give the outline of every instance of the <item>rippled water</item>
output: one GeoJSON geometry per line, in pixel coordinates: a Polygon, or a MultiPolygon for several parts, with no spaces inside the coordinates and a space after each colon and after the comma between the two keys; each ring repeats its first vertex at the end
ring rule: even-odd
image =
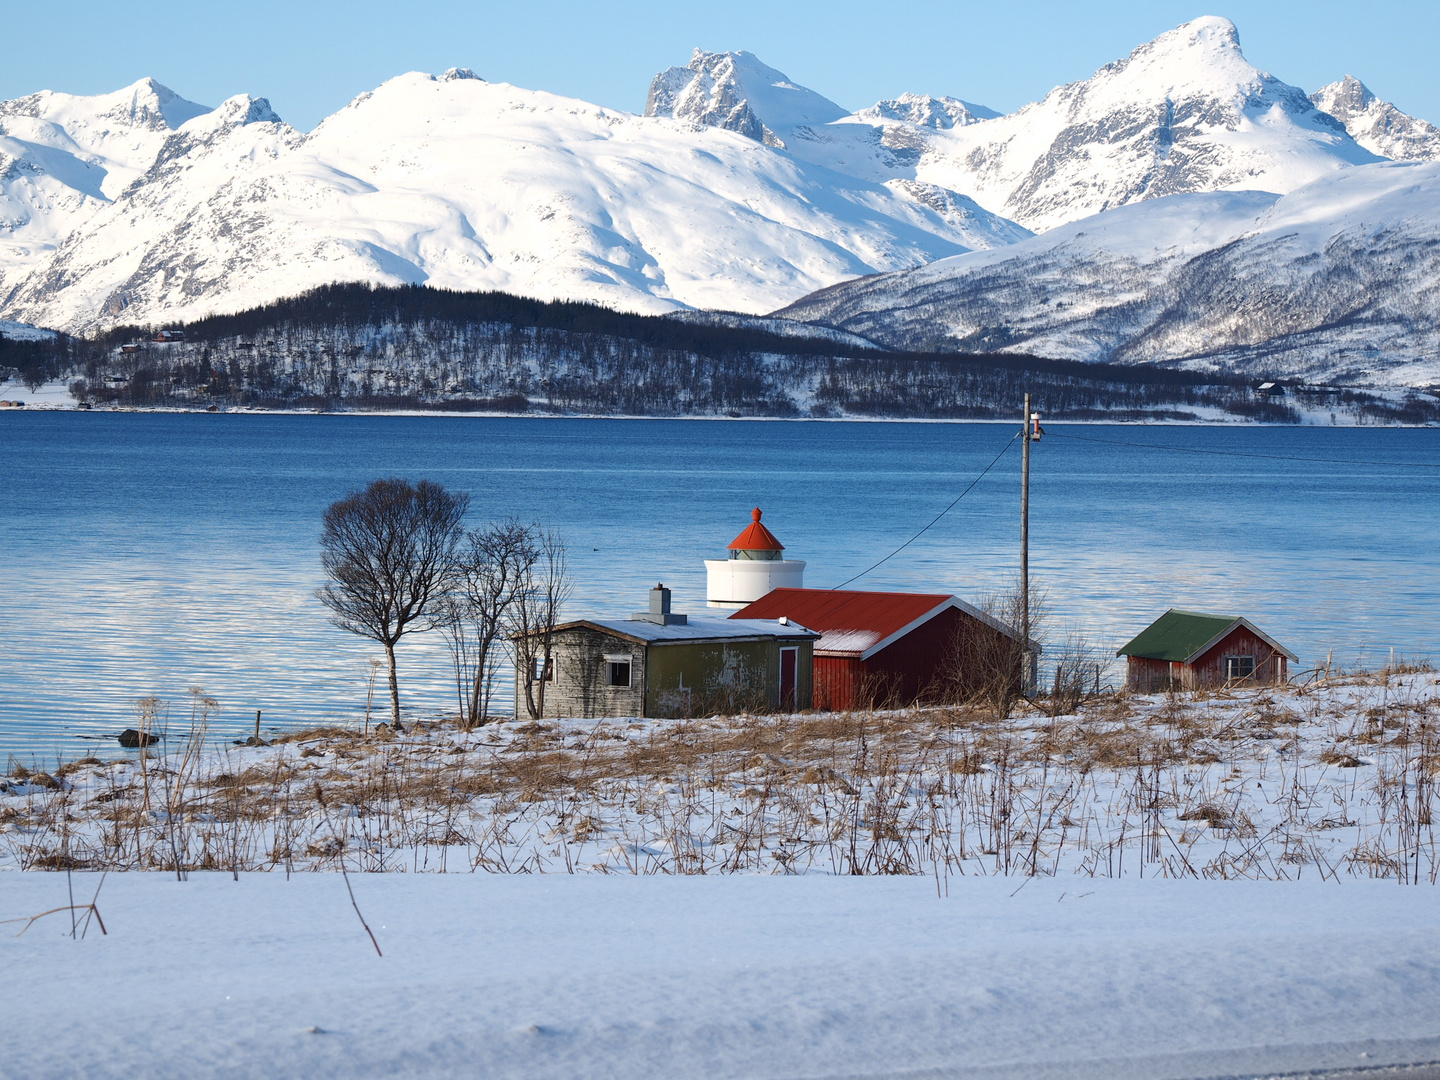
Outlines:
{"type": "MultiPolygon", "coordinates": [[[[895,547],[951,501],[1012,437],[1010,426],[918,423],[732,422],[424,417],[36,413],[0,416],[0,620],[0,752],[75,754],[78,734],[112,733],[131,722],[133,700],[157,693],[182,720],[189,686],[220,699],[224,731],[241,734],[261,708],[266,727],[357,717],[365,708],[367,659],[379,651],[330,626],[312,591],[321,583],[316,538],[326,504],[377,476],[427,477],[471,494],[475,521],[512,514],[550,522],[568,538],[577,588],[568,614],[628,614],[657,579],[672,585],[680,611],[704,604],[704,557],[718,557],[758,504],[792,557],[808,560],[807,585],[834,586],[895,547]]],[[[1175,452],[1063,438],[1114,439],[1211,451],[1440,465],[1440,430],[1054,426],[1035,450],[1032,502],[1032,573],[1049,587],[1054,629],[1080,628],[1112,651],[1169,605],[1247,615],[1314,665],[1333,649],[1337,660],[1435,652],[1440,469],[1331,464],[1175,452]]],[[[1019,444],[941,523],[855,587],[952,591],[969,598],[1002,585],[1017,570],[1019,444]]],[[[417,637],[398,648],[405,705],[421,714],[451,706],[443,646],[417,637]]]]}

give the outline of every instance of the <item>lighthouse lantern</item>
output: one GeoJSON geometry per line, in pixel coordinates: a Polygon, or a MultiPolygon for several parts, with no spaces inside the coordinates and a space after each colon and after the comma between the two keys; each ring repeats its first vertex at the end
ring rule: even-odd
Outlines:
{"type": "Polygon", "coordinates": [[[762,524],[762,511],[756,507],[752,513],[752,521],[729,546],[729,558],[721,560],[706,560],[708,607],[738,608],[757,600],[778,587],[802,588],[805,562],[785,559],[784,547],[767,527],[762,524]]]}

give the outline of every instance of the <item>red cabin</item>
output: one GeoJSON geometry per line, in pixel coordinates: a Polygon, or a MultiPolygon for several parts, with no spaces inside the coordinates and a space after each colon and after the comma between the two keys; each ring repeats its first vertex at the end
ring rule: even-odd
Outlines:
{"type": "MultiPolygon", "coordinates": [[[[823,635],[814,645],[814,700],[816,709],[839,711],[881,704],[905,705],[920,700],[965,696],[967,686],[989,676],[982,668],[999,662],[1015,672],[1017,686],[1021,680],[1020,635],[1008,626],[952,595],[778,588],[730,616],[739,619],[786,619],[823,635]]],[[[1031,645],[1029,665],[1032,671],[1038,647],[1031,645]]]]}
{"type": "Polygon", "coordinates": [[[1285,683],[1288,678],[1288,665],[1297,662],[1297,656],[1242,617],[1170,609],[1116,653],[1127,658],[1127,687],[1140,693],[1153,693],[1173,688],[1188,689],[1243,683],[1285,683]]]}

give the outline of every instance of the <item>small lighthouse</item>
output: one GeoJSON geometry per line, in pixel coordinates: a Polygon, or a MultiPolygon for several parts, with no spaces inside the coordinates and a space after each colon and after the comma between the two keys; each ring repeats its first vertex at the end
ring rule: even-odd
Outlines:
{"type": "Polygon", "coordinates": [[[784,547],[761,521],[762,511],[756,507],[752,513],[752,521],[729,546],[729,558],[722,560],[705,560],[707,571],[707,600],[710,607],[739,608],[759,599],[778,587],[803,588],[804,562],[784,559],[784,547]]]}

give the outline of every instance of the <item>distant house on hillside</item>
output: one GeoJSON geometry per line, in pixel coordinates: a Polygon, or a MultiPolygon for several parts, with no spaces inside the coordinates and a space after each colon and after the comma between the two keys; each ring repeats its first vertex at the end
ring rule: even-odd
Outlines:
{"type": "Polygon", "coordinates": [[[1295,655],[1242,617],[1170,609],[1116,653],[1127,658],[1127,687],[1140,693],[1153,693],[1173,688],[1192,689],[1235,683],[1284,683],[1288,678],[1288,664],[1298,662],[1295,655]]]}
{"type": "Polygon", "coordinates": [[[1027,652],[1017,631],[952,595],[789,588],[778,588],[736,612],[732,619],[787,619],[822,634],[814,646],[815,708],[839,711],[881,704],[908,704],[925,699],[962,699],[982,690],[997,678],[1013,678],[1017,691],[1026,680],[1033,685],[1039,646],[1031,642],[1027,652]]]}
{"type": "Polygon", "coordinates": [[[556,626],[552,636],[552,661],[532,671],[516,670],[515,716],[528,716],[525,683],[546,682],[543,713],[546,717],[680,717],[749,710],[797,710],[812,707],[812,642],[821,635],[777,620],[694,618],[671,611],[671,592],[662,585],[650,591],[650,609],[625,619],[583,619],[556,626]]]}

